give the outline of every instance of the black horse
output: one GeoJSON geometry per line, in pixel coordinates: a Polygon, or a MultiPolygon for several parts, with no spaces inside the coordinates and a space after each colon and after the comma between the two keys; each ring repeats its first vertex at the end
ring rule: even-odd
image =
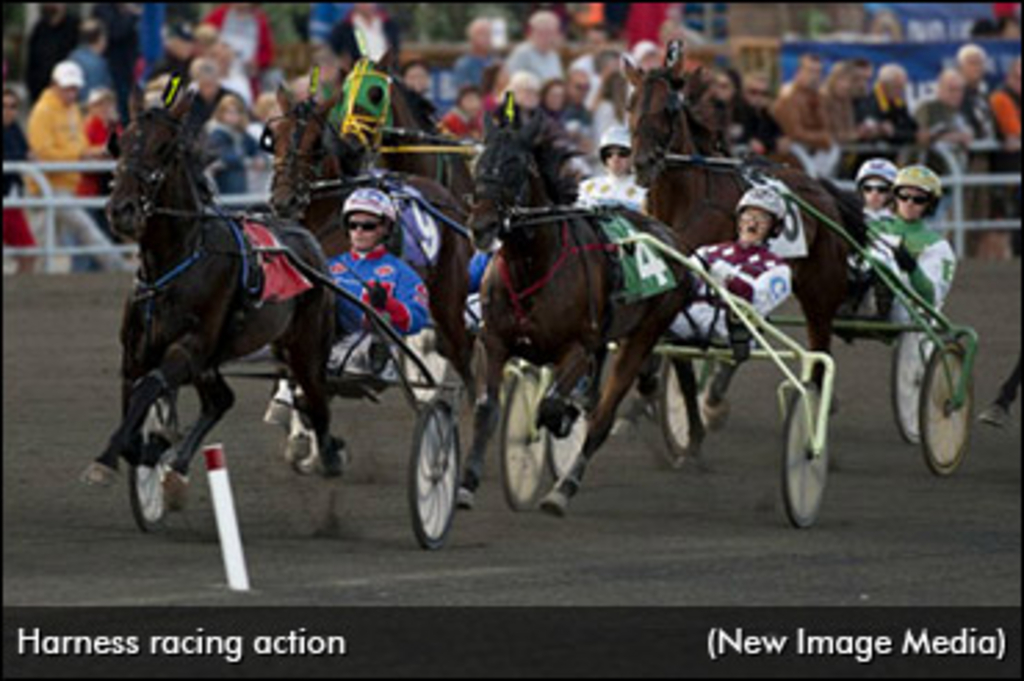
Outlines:
{"type": "MultiPolygon", "coordinates": [[[[131,122],[123,137],[113,191],[107,208],[112,227],[119,235],[139,242],[142,262],[135,291],[126,304],[121,333],[123,353],[123,420],[104,452],[84,473],[85,482],[108,485],[114,480],[120,457],[135,465],[157,463],[143,460],[139,429],[154,403],[191,383],[201,399],[201,416],[179,445],[165,487],[171,509],[183,504],[189,466],[203,439],[233,405],[234,397],[218,368],[227,361],[249,355],[270,344],[304,391],[303,411],[315,428],[324,475],[334,476],[342,474],[341,442],[330,437],[326,369],[334,330],[334,296],[318,286],[284,303],[259,302],[251,286],[255,257],[237,224],[227,217],[209,209],[214,199],[201,175],[200,151],[182,124],[195,96],[183,95],[172,108],[144,110],[140,92],[132,98],[131,122]]],[[[308,267],[326,273],[325,257],[313,237],[299,226],[274,229],[280,241],[308,267]]]]}

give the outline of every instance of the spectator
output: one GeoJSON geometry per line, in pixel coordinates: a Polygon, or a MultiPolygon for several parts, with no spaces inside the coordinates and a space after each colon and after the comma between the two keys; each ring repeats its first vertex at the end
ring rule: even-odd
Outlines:
{"type": "Polygon", "coordinates": [[[518,106],[525,111],[531,112],[537,109],[540,105],[541,82],[532,74],[527,72],[518,72],[511,77],[509,84],[508,89],[513,95],[518,106]]]}
{"type": "Polygon", "coordinates": [[[220,34],[217,28],[210,24],[202,24],[196,28],[194,35],[194,48],[193,55],[194,59],[207,58],[215,58],[217,49],[220,42],[220,34]]]}
{"type": "Polygon", "coordinates": [[[829,130],[823,99],[819,91],[823,70],[822,60],[817,55],[808,54],[801,57],[799,69],[793,81],[786,85],[772,109],[772,113],[787,137],[791,140],[791,151],[798,155],[810,173],[826,177],[831,176],[840,158],[840,150],[829,130]]]}
{"type": "Polygon", "coordinates": [[[469,52],[458,59],[455,64],[453,73],[454,87],[461,89],[467,86],[482,87],[484,71],[495,62],[496,58],[493,52],[492,39],[492,23],[489,19],[479,18],[472,22],[467,29],[467,37],[469,44],[469,52]]]}
{"type": "Polygon", "coordinates": [[[273,64],[275,49],[273,36],[267,16],[258,3],[225,3],[213,10],[204,21],[218,29],[221,41],[227,45],[234,53],[234,60],[240,72],[250,81],[248,90],[252,94],[246,104],[251,105],[254,96],[259,94],[262,85],[261,78],[273,64]]]}
{"type": "Polygon", "coordinates": [[[631,53],[633,61],[643,72],[647,73],[656,70],[662,66],[664,62],[664,57],[661,49],[656,43],[649,41],[644,41],[636,44],[631,53]]]}
{"type": "Polygon", "coordinates": [[[770,112],[771,100],[770,80],[767,74],[755,73],[744,77],[742,88],[742,96],[738,99],[735,120],[742,130],[739,138],[735,140],[736,144],[747,146],[753,154],[765,156],[788,152],[788,143],[783,137],[782,131],[770,112]]]}
{"type": "Polygon", "coordinates": [[[233,93],[221,85],[220,69],[214,61],[205,58],[196,60],[192,65],[190,77],[197,90],[196,96],[188,116],[188,126],[193,132],[197,132],[204,128],[223,99],[233,93]]]}
{"type": "MultiPolygon", "coordinates": [[[[77,103],[79,93],[84,84],[84,76],[79,66],[72,61],[63,61],[54,68],[52,86],[45,91],[31,112],[28,123],[28,138],[30,149],[37,160],[70,162],[101,159],[106,155],[106,150],[90,147],[86,139],[81,114],[77,103]]],[[[69,209],[56,212],[57,222],[67,236],[72,236],[81,244],[93,246],[110,246],[111,242],[83,209],[69,209]]],[[[54,173],[47,177],[57,197],[72,197],[81,180],[79,173],[54,173]]],[[[95,257],[106,269],[126,271],[130,266],[118,255],[108,254],[95,257]]],[[[80,272],[84,261],[76,258],[73,267],[80,272]]]]}
{"type": "Polygon", "coordinates": [[[588,156],[593,153],[596,148],[593,141],[593,116],[588,105],[591,92],[591,81],[588,73],[581,70],[570,70],[567,88],[567,100],[564,115],[564,123],[567,132],[572,139],[575,146],[580,149],[583,154],[588,156]]]}
{"type": "Polygon", "coordinates": [[[626,32],[628,44],[632,47],[644,41],[648,41],[656,44],[660,39],[660,32],[662,27],[670,18],[670,10],[673,3],[632,3],[626,25],[626,32]]]}
{"type": "MultiPolygon", "coordinates": [[[[1003,147],[1003,152],[995,155],[993,159],[993,172],[1000,174],[1020,174],[1021,170],[1021,59],[1018,58],[1008,72],[1005,84],[993,94],[990,101],[1003,147]]],[[[1019,218],[1021,214],[1019,188],[1001,188],[997,193],[996,207],[998,215],[1004,218],[1019,218]]],[[[1020,248],[1020,233],[1018,229],[1014,234],[1014,250],[1019,256],[1020,248]]]]}
{"type": "Polygon", "coordinates": [[[856,73],[852,64],[848,62],[836,62],[822,90],[822,104],[826,118],[828,131],[837,144],[851,144],[859,141],[860,136],[856,121],[854,102],[856,73]]]}
{"type": "Polygon", "coordinates": [[[392,57],[397,58],[400,52],[400,35],[398,25],[382,11],[378,7],[378,3],[354,3],[350,14],[335,26],[329,37],[329,43],[341,60],[342,69],[349,70],[363,55],[374,61],[379,61],[385,54],[390,53],[392,57]],[[357,29],[365,39],[368,54],[362,55],[357,37],[357,29]]]}
{"type": "Polygon", "coordinates": [[[253,102],[252,80],[244,73],[241,63],[237,60],[235,51],[224,42],[218,42],[211,51],[211,57],[217,65],[221,85],[242,99],[247,107],[251,106],[253,102]]]}
{"type": "Polygon", "coordinates": [[[432,80],[429,68],[425,62],[417,60],[407,63],[402,69],[401,74],[402,80],[408,89],[426,99],[430,99],[432,87],[432,80]]]}
{"type": "MultiPolygon", "coordinates": [[[[3,94],[3,160],[12,162],[27,161],[29,157],[29,149],[27,141],[18,123],[20,99],[14,90],[5,87],[3,94]]],[[[5,246],[30,248],[38,246],[23,210],[5,207],[3,209],[3,242],[5,246]]],[[[3,174],[3,198],[16,197],[23,192],[23,181],[20,174],[3,174]]],[[[35,256],[18,256],[17,261],[17,271],[20,275],[34,271],[35,256]]]]}
{"type": "MultiPolygon", "coordinates": [[[[276,93],[266,92],[259,96],[253,108],[253,119],[247,128],[246,133],[254,140],[260,140],[268,123],[272,120],[283,115],[276,93]]],[[[260,157],[264,159],[262,164],[256,163],[250,168],[247,182],[250,190],[255,193],[261,193],[269,191],[273,175],[272,164],[273,160],[264,150],[260,148],[260,157]]]]}
{"type": "MultiPolygon", "coordinates": [[[[86,140],[89,146],[95,149],[106,149],[112,134],[120,135],[121,129],[115,94],[111,89],[98,88],[93,90],[86,103],[87,114],[83,124],[86,140]]],[[[84,197],[95,197],[108,195],[112,178],[112,174],[84,173],[77,189],[77,195],[84,197]]],[[[102,210],[95,210],[90,212],[101,228],[106,228],[105,217],[102,210]]]]}
{"type": "Polygon", "coordinates": [[[190,73],[190,69],[195,53],[195,44],[193,30],[189,25],[180,23],[167,28],[164,40],[164,54],[161,60],[154,65],[147,77],[152,80],[164,75],[174,76],[178,75],[184,77],[190,73]]]}
{"type": "Polygon", "coordinates": [[[981,47],[972,44],[962,47],[957,56],[958,68],[965,81],[965,92],[963,104],[963,111],[977,141],[990,141],[996,140],[996,129],[994,117],[989,102],[985,77],[987,61],[987,55],[981,47]]]}
{"type": "Polygon", "coordinates": [[[142,5],[134,3],[101,3],[94,7],[93,16],[103,24],[107,35],[108,44],[105,56],[117,98],[119,114],[122,121],[128,121],[128,105],[135,78],[135,68],[139,58],[139,43],[138,24],[142,11],[142,5]]]}
{"type": "Polygon", "coordinates": [[[481,89],[484,94],[484,109],[486,113],[493,114],[499,107],[504,93],[510,88],[510,76],[504,62],[497,62],[484,70],[481,89]]]}
{"type": "MultiPolygon", "coordinates": [[[[602,62],[602,56],[609,51],[611,36],[609,26],[602,24],[588,27],[586,32],[583,56],[576,59],[570,66],[569,72],[583,72],[588,76],[590,83],[589,91],[594,93],[598,90],[606,72],[602,62]]],[[[616,61],[619,55],[616,51],[616,61]]]]}
{"type": "Polygon", "coordinates": [[[927,148],[938,143],[944,142],[966,148],[974,141],[974,134],[963,112],[963,106],[965,94],[965,81],[958,71],[950,69],[943,72],[939,78],[936,98],[924,102],[915,114],[919,126],[918,141],[921,146],[927,148]]]}
{"type": "Polygon", "coordinates": [[[543,86],[540,96],[540,107],[543,112],[553,120],[561,125],[564,124],[567,102],[567,91],[565,81],[557,79],[549,81],[543,86]]]}
{"type": "Polygon", "coordinates": [[[107,36],[103,26],[97,19],[89,19],[81,24],[81,45],[70,54],[69,59],[80,65],[85,77],[85,83],[80,96],[83,103],[87,101],[92,91],[97,88],[112,90],[113,82],[108,65],[104,57],[107,47],[107,36]]]}
{"type": "Polygon", "coordinates": [[[616,127],[628,127],[628,109],[629,85],[625,76],[618,71],[609,75],[602,84],[597,106],[594,112],[594,124],[595,144],[598,144],[608,131],[616,127]]]}
{"type": "Polygon", "coordinates": [[[508,61],[508,69],[513,74],[524,72],[532,74],[542,83],[554,79],[564,78],[564,69],[559,51],[563,38],[558,17],[553,13],[544,11],[534,14],[529,21],[529,35],[527,40],[514,49],[508,61]]]}
{"type": "Polygon", "coordinates": [[[77,17],[69,13],[66,3],[45,3],[40,6],[40,19],[33,29],[29,39],[26,82],[30,102],[36,102],[45,90],[49,87],[53,70],[58,63],[64,61],[79,43],[79,21],[77,17]]]}
{"type": "Polygon", "coordinates": [[[875,71],[873,63],[869,59],[858,58],[850,62],[854,71],[853,82],[854,109],[857,126],[862,126],[867,119],[871,117],[873,108],[872,87],[874,80],[875,71]]]}
{"type": "Polygon", "coordinates": [[[906,93],[909,82],[908,74],[902,66],[895,64],[887,64],[880,69],[877,81],[873,89],[872,102],[869,117],[862,123],[865,136],[870,139],[881,140],[900,147],[915,143],[918,132],[918,123],[910,113],[906,99],[906,93]]]}
{"type": "Polygon", "coordinates": [[[712,121],[712,129],[720,131],[730,146],[737,143],[742,136],[742,127],[736,120],[736,110],[738,105],[739,91],[739,75],[734,72],[717,70],[712,75],[710,91],[709,95],[712,121]]]}
{"type": "Polygon", "coordinates": [[[251,167],[258,169],[266,166],[266,161],[260,154],[257,142],[246,132],[247,114],[245,104],[236,96],[225,96],[215,110],[213,119],[208,125],[208,141],[212,154],[216,159],[210,170],[221,195],[239,195],[248,193],[247,170],[251,167]]]}
{"type": "Polygon", "coordinates": [[[332,29],[337,24],[347,18],[353,7],[353,3],[334,3],[318,2],[312,4],[309,19],[308,35],[311,43],[315,46],[328,45],[332,29]]]}
{"type": "Polygon", "coordinates": [[[442,119],[441,124],[442,129],[460,139],[483,140],[483,98],[480,89],[471,85],[463,87],[459,92],[455,107],[442,119]]]}

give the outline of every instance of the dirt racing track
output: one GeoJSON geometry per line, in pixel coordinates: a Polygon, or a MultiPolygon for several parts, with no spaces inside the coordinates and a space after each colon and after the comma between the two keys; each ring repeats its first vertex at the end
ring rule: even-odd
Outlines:
{"type": "MultiPolygon", "coordinates": [[[[733,418],[726,432],[712,436],[705,448],[706,469],[658,470],[650,448],[662,445],[653,424],[613,440],[600,452],[567,519],[560,521],[534,513],[514,514],[505,506],[493,451],[477,511],[457,515],[447,549],[429,555],[416,548],[406,505],[405,478],[414,418],[397,392],[382,405],[335,402],[333,431],[349,440],[356,462],[349,478],[333,482],[295,476],[281,458],[283,433],[260,422],[270,386],[234,380],[238,403],[213,436],[226,447],[254,591],[243,596],[226,591],[205,475],[199,465],[193,470],[190,506],[160,535],[141,535],[132,522],[125,485],[105,491],[83,487],[77,476],[103,446],[119,418],[117,330],[122,302],[132,282],[123,276],[5,278],[3,286],[4,356],[4,605],[304,605],[1012,605],[1021,604],[1021,433],[1019,420],[1005,433],[976,428],[968,460],[952,479],[937,479],[927,471],[919,450],[902,445],[893,423],[889,399],[890,349],[871,343],[837,347],[839,413],[832,423],[831,451],[842,467],[831,477],[819,523],[809,531],[794,531],[784,520],[779,492],[782,429],[776,411],[777,374],[771,366],[746,367],[733,388],[733,418]]],[[[975,389],[978,402],[986,404],[1017,360],[1021,339],[1021,265],[965,264],[948,309],[953,320],[975,326],[983,339],[975,389]]],[[[463,452],[468,444],[470,419],[462,418],[463,452]]]]}

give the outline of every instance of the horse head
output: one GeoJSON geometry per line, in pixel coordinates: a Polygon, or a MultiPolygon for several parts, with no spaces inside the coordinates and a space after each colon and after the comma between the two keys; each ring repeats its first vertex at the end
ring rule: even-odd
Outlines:
{"type": "Polygon", "coordinates": [[[278,91],[278,103],[283,115],[269,121],[261,139],[261,146],[274,156],[274,174],[271,187],[271,205],[277,215],[287,218],[300,218],[311,203],[312,185],[317,179],[326,179],[329,174],[326,168],[330,138],[335,137],[335,128],[329,122],[330,113],[336,107],[341,93],[323,102],[317,102],[314,97],[298,103],[291,91],[282,86],[278,91]]]}
{"type": "Polygon", "coordinates": [[[649,189],[666,167],[666,157],[669,152],[684,153],[683,145],[689,143],[686,123],[687,75],[685,69],[685,56],[682,43],[672,43],[665,67],[646,73],[629,61],[625,64],[626,75],[635,90],[629,105],[629,117],[630,127],[633,132],[633,148],[638,184],[649,189]]]}
{"type": "Polygon", "coordinates": [[[196,94],[191,91],[174,99],[170,106],[146,108],[142,92],[137,88],[130,99],[130,122],[122,137],[110,141],[108,148],[117,160],[113,186],[107,206],[107,213],[113,231],[123,238],[139,241],[148,221],[162,207],[182,210],[200,210],[199,202],[205,194],[205,187],[197,176],[199,160],[193,149],[194,142],[187,134],[184,123],[196,94]]]}

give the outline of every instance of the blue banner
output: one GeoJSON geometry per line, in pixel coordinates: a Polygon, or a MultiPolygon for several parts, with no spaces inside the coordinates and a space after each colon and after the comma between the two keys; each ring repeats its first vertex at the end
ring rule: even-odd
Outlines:
{"type": "Polygon", "coordinates": [[[981,19],[992,19],[994,15],[991,3],[866,3],[865,7],[871,16],[887,11],[892,13],[900,23],[906,42],[944,42],[970,39],[972,27],[981,19]]]}
{"type": "MultiPolygon", "coordinates": [[[[781,57],[782,76],[785,82],[791,80],[798,68],[800,56],[809,52],[822,56],[827,73],[836,62],[855,59],[866,59],[876,66],[876,70],[885,64],[894,63],[906,68],[909,77],[908,102],[912,111],[920,101],[934,96],[939,76],[944,69],[956,66],[956,55],[966,42],[931,43],[927,45],[908,43],[897,44],[795,42],[784,44],[781,57]]],[[[1001,85],[1014,61],[1021,56],[1021,42],[1017,40],[979,41],[989,56],[987,81],[992,89],[1001,85]]]]}

